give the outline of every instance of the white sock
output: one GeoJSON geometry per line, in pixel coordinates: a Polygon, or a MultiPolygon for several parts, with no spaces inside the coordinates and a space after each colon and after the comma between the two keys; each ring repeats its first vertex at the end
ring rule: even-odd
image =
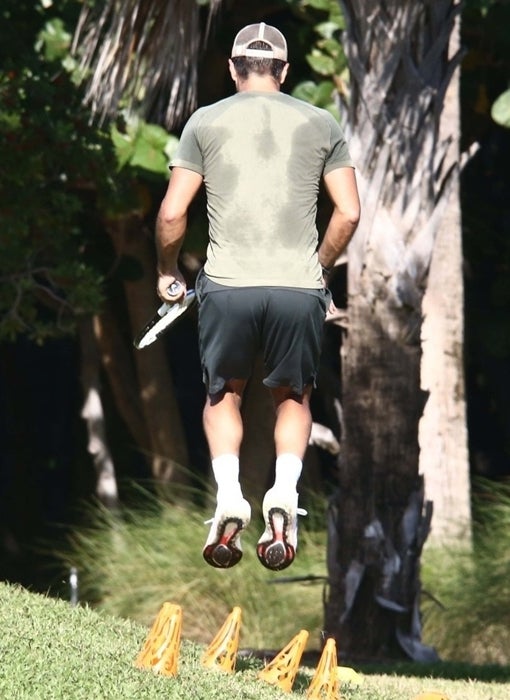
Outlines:
{"type": "Polygon", "coordinates": [[[217,457],[212,460],[212,468],[217,487],[217,499],[229,498],[233,497],[242,496],[241,488],[239,480],[239,457],[234,454],[224,454],[217,457]]]}
{"type": "Polygon", "coordinates": [[[287,491],[297,491],[297,485],[302,469],[302,459],[291,453],[285,453],[277,456],[275,467],[275,478],[274,487],[280,490],[287,491]]]}

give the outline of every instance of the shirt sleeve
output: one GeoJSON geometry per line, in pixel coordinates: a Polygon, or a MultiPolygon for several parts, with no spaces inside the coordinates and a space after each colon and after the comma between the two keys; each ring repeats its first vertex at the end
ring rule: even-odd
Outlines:
{"type": "Polygon", "coordinates": [[[324,174],[341,167],[354,167],[343,132],[339,124],[330,113],[327,113],[330,125],[330,149],[325,161],[323,173],[324,174]]]}
{"type": "Polygon", "coordinates": [[[197,110],[190,118],[183,129],[179,143],[170,162],[170,168],[177,167],[182,167],[196,172],[201,175],[204,175],[203,161],[203,157],[198,138],[198,125],[200,118],[200,110],[197,110]]]}

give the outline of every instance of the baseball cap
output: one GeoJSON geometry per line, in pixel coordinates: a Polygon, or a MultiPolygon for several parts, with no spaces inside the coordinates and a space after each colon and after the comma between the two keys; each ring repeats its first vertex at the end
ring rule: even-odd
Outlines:
{"type": "Polygon", "coordinates": [[[239,31],[234,40],[231,57],[245,56],[249,57],[278,59],[287,62],[287,43],[285,38],[281,32],[276,28],[263,22],[248,25],[239,31]],[[248,48],[249,44],[256,41],[262,41],[268,44],[271,48],[266,50],[264,49],[252,49],[248,48]]]}

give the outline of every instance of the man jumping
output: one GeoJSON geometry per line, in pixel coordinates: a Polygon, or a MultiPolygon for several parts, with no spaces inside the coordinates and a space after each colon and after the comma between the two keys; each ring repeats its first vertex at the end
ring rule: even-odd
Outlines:
{"type": "Polygon", "coordinates": [[[158,294],[164,301],[174,301],[186,292],[186,284],[178,266],[178,255],[186,232],[188,208],[203,182],[206,190],[209,237],[206,262],[195,284],[199,306],[199,339],[201,360],[207,395],[203,418],[217,489],[217,505],[203,553],[205,560],[214,567],[227,568],[238,563],[242,555],[240,534],[248,525],[251,513],[249,503],[244,499],[239,481],[239,456],[243,433],[241,402],[257,353],[262,352],[265,369],[264,383],[272,395],[276,413],[274,436],[276,456],[274,485],[266,492],[262,506],[266,526],[256,548],[261,564],[275,571],[291,565],[297,548],[298,483],[311,429],[310,396],[317,376],[325,316],[331,299],[327,286],[327,273],[347,245],[358,225],[360,206],[354,170],[341,129],[331,114],[279,91],[288,71],[286,40],[279,29],[260,23],[246,26],[236,35],[228,65],[237,94],[198,110],[189,118],[171,163],[172,175],[157,218],[158,294]],[[334,209],[320,246],[316,224],[317,198],[322,178],[334,209]],[[182,284],[181,294],[172,297],[167,292],[175,279],[182,284]]]}

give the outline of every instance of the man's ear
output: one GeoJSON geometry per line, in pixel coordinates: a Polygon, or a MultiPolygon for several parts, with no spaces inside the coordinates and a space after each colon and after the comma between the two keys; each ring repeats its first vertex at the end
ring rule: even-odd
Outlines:
{"type": "Polygon", "coordinates": [[[238,78],[234,65],[231,59],[228,60],[229,70],[232,80],[236,83],[238,79],[238,78]]]}
{"type": "Polygon", "coordinates": [[[286,63],[282,70],[280,77],[280,84],[283,84],[287,76],[289,67],[289,63],[286,63]]]}

